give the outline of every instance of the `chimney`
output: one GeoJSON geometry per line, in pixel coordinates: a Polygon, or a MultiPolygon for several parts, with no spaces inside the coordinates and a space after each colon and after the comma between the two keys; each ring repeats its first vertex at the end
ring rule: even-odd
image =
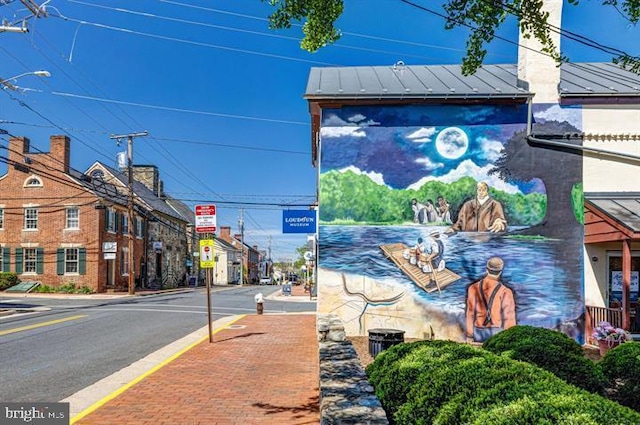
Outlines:
{"type": "MultiPolygon", "coordinates": [[[[529,91],[535,94],[534,103],[558,103],[559,97],[560,69],[552,58],[540,52],[542,47],[539,41],[533,37],[525,39],[520,31],[518,54],[518,79],[525,81],[529,83],[529,91]]],[[[562,0],[544,0],[542,10],[549,13],[547,22],[549,26],[554,26],[561,29],[562,7],[562,0]]],[[[550,36],[557,49],[560,50],[560,34],[551,30],[550,36]]]]}
{"type": "MultiPolygon", "coordinates": [[[[10,137],[9,142],[9,154],[8,156],[10,163],[17,164],[24,164],[25,154],[29,153],[30,144],[30,140],[25,137],[10,137]]],[[[8,167],[8,173],[12,167],[8,167]]]]}
{"type": "Polygon", "coordinates": [[[133,179],[141,183],[154,193],[154,195],[159,196],[160,187],[159,178],[159,172],[157,167],[153,165],[133,165],[133,179]]]}
{"type": "Polygon", "coordinates": [[[231,238],[231,233],[230,235],[231,228],[227,226],[224,226],[220,227],[220,238],[228,242],[229,242],[231,238]]]}
{"type": "Polygon", "coordinates": [[[54,135],[50,137],[50,157],[52,161],[52,165],[57,169],[61,169],[63,173],[69,174],[70,152],[70,138],[64,135],[54,135]]]}

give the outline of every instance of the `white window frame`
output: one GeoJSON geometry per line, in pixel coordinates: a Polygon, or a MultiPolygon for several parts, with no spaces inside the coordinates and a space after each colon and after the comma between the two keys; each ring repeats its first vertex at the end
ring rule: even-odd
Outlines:
{"type": "Polygon", "coordinates": [[[128,236],[129,234],[129,214],[127,213],[123,213],[122,216],[122,227],[121,225],[122,233],[123,235],[128,236]]]}
{"type": "Polygon", "coordinates": [[[130,269],[129,264],[129,248],[127,247],[122,247],[120,253],[120,267],[121,275],[124,276],[128,276],[129,274],[130,269]]]}
{"type": "Polygon", "coordinates": [[[23,230],[33,231],[38,230],[38,208],[34,207],[25,207],[24,210],[24,226],[23,230]]]}
{"type": "Polygon", "coordinates": [[[116,217],[117,217],[115,209],[111,208],[108,208],[107,219],[107,232],[111,233],[115,233],[116,231],[116,217]]]}
{"type": "Polygon", "coordinates": [[[80,248],[64,248],[64,275],[79,275],[80,255],[80,248]],[[75,270],[73,270],[74,264],[75,266],[75,270]],[[68,270],[71,268],[72,270],[68,270]]]}
{"type": "Polygon", "coordinates": [[[37,248],[23,248],[23,274],[29,274],[33,275],[37,274],[37,265],[38,257],[37,248]]]}
{"type": "Polygon", "coordinates": [[[28,177],[27,177],[24,182],[23,187],[27,188],[32,187],[43,187],[43,185],[42,181],[38,176],[32,175],[28,177]]]}
{"type": "Polygon", "coordinates": [[[136,217],[135,220],[135,234],[136,238],[141,239],[143,236],[142,228],[143,222],[141,218],[140,217],[136,217]]]}
{"type": "Polygon", "coordinates": [[[79,207],[73,206],[75,207],[68,207],[65,212],[65,229],[71,229],[76,230],[80,229],[80,211],[79,207]],[[76,213],[75,217],[71,216],[72,211],[76,213]]]}

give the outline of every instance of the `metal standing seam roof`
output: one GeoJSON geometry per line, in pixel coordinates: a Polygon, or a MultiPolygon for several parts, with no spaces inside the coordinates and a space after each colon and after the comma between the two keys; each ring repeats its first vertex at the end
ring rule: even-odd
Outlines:
{"type": "MultiPolygon", "coordinates": [[[[143,184],[135,180],[133,182],[133,190],[134,194],[149,206],[153,211],[161,213],[174,218],[188,223],[190,222],[188,218],[184,217],[178,212],[170,206],[162,199],[157,196],[148,188],[143,184]]],[[[102,167],[107,170],[127,188],[128,183],[128,179],[127,175],[115,169],[100,162],[96,162],[102,167]]]]}
{"type": "MultiPolygon", "coordinates": [[[[517,64],[484,65],[472,76],[463,76],[459,65],[396,65],[389,66],[327,67],[315,67],[311,69],[304,96],[306,100],[403,99],[459,99],[482,98],[531,98],[535,93],[528,92],[528,83],[517,79],[517,64]]],[[[612,63],[564,63],[561,67],[561,80],[559,84],[558,93],[560,97],[640,97],[640,75],[623,69],[612,63]]]]}
{"type": "Polygon", "coordinates": [[[598,209],[622,224],[629,229],[635,232],[640,232],[640,193],[634,192],[623,192],[617,193],[584,193],[585,198],[598,209]]]}
{"type": "Polygon", "coordinates": [[[473,98],[529,98],[534,95],[524,88],[525,84],[517,79],[516,65],[484,65],[472,76],[463,76],[460,65],[396,65],[390,66],[375,66],[311,68],[306,90],[304,97],[309,100],[322,99],[433,99],[455,98],[466,99],[473,98]]]}
{"type": "Polygon", "coordinates": [[[561,81],[559,87],[559,95],[562,97],[570,97],[575,96],[579,97],[620,96],[640,96],[640,75],[634,73],[621,68],[613,63],[597,63],[566,63],[561,66],[561,81]]]}

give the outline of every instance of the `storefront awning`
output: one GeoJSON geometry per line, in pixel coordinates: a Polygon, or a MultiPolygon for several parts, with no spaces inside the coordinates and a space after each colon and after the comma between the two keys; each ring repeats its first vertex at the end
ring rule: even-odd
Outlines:
{"type": "Polygon", "coordinates": [[[585,243],[596,243],[626,240],[640,241],[640,192],[617,192],[597,193],[585,193],[585,243]]]}

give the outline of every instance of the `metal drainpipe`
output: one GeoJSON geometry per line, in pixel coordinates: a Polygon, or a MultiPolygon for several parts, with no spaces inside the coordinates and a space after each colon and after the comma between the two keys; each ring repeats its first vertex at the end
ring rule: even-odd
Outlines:
{"type": "Polygon", "coordinates": [[[573,145],[573,144],[542,139],[532,136],[527,136],[527,140],[529,140],[541,144],[550,146],[563,147],[578,150],[585,152],[591,152],[606,155],[618,157],[628,159],[632,159],[640,161],[640,156],[612,151],[608,150],[582,146],[573,145]]]}

